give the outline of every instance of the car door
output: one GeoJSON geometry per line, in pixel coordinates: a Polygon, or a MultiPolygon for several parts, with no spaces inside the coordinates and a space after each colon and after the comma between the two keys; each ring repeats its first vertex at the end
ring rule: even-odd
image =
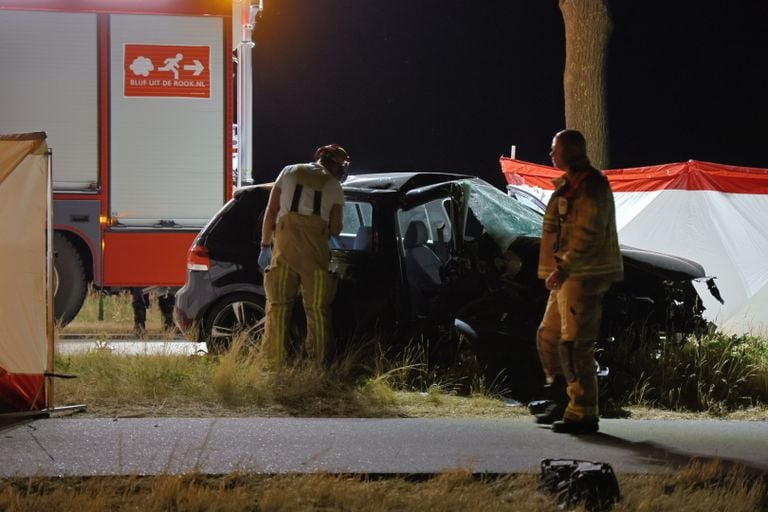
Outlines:
{"type": "Polygon", "coordinates": [[[454,303],[452,296],[452,284],[449,270],[457,256],[457,229],[460,234],[461,221],[459,217],[462,188],[455,182],[447,182],[409,191],[405,196],[403,202],[395,212],[398,252],[401,263],[401,278],[404,285],[410,320],[417,335],[438,337],[452,328],[454,303]]]}

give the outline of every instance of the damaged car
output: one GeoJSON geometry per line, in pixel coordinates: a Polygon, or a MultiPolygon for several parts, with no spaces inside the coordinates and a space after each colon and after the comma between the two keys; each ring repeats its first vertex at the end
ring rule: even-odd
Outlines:
{"type": "MultiPolygon", "coordinates": [[[[396,172],[351,175],[345,182],[344,228],[339,236],[331,238],[331,269],[339,281],[334,307],[334,327],[341,346],[381,335],[396,349],[415,339],[428,343],[430,363],[451,365],[469,346],[489,378],[502,379],[504,388],[519,400],[532,397],[542,381],[534,339],[549,294],[536,274],[542,219],[541,212],[515,197],[506,194],[479,178],[460,174],[396,172]]],[[[176,297],[176,323],[196,341],[206,341],[210,352],[225,352],[239,331],[257,340],[263,328],[265,303],[262,275],[257,265],[263,214],[271,185],[254,185],[237,190],[234,196],[199,233],[188,253],[187,281],[176,297]]],[[[606,296],[601,340],[616,340],[637,324],[651,332],[687,335],[703,328],[703,307],[691,281],[706,278],[702,267],[694,262],[672,256],[624,247],[625,282],[617,283],[606,296]]],[[[300,339],[303,313],[297,300],[296,337],[300,339]]]]}

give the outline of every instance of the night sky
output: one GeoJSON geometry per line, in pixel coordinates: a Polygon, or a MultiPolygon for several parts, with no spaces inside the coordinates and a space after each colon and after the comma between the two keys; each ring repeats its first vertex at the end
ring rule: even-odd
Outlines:
{"type": "MultiPolygon", "coordinates": [[[[409,170],[462,172],[480,176],[500,187],[504,183],[497,160],[515,144],[519,159],[547,164],[552,135],[564,127],[562,77],[565,55],[563,22],[556,0],[265,0],[265,10],[254,33],[254,180],[271,181],[285,164],[310,160],[315,146],[333,142],[346,146],[352,157],[352,172],[409,170]]],[[[768,167],[765,120],[768,115],[768,81],[764,79],[768,46],[768,3],[763,0],[643,0],[616,0],[611,5],[614,28],[608,55],[608,109],[612,168],[648,165],[697,159],[737,165],[768,167]]]]}

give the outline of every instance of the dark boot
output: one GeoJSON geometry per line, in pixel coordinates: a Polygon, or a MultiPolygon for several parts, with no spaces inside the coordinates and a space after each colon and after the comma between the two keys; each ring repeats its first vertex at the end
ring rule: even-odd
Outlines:
{"type": "Polygon", "coordinates": [[[529,408],[536,418],[536,424],[551,424],[555,421],[562,419],[569,400],[566,392],[567,384],[563,375],[558,375],[552,383],[545,386],[545,395],[547,399],[544,403],[538,406],[532,404],[529,408]]]}
{"type": "Polygon", "coordinates": [[[140,288],[131,288],[132,298],[132,305],[134,316],[134,333],[137,338],[142,339],[145,337],[146,331],[146,313],[147,305],[140,288]]]}
{"type": "Polygon", "coordinates": [[[552,431],[558,433],[567,433],[577,435],[594,433],[599,430],[599,420],[594,417],[588,417],[578,421],[567,419],[558,420],[552,423],[552,431]]]}
{"type": "Polygon", "coordinates": [[[562,376],[556,376],[553,382],[549,384],[545,384],[542,389],[540,396],[536,399],[528,402],[527,406],[531,414],[534,415],[538,414],[544,411],[549,404],[557,398],[559,394],[556,390],[556,388],[562,385],[561,382],[562,376]]]}
{"type": "Polygon", "coordinates": [[[162,318],[164,330],[168,331],[171,330],[175,330],[175,327],[173,319],[173,314],[175,302],[175,295],[168,293],[158,296],[158,303],[162,318]]]}
{"type": "Polygon", "coordinates": [[[551,424],[562,419],[568,403],[558,402],[551,402],[549,406],[540,414],[535,414],[536,418],[535,422],[538,424],[551,424]]]}

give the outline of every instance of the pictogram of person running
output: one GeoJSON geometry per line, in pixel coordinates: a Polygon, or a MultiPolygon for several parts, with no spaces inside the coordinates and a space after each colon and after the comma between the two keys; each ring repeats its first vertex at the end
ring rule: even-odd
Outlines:
{"type": "Polygon", "coordinates": [[[175,80],[179,80],[179,62],[183,59],[183,55],[178,52],[174,58],[168,58],[164,60],[164,65],[157,70],[160,71],[169,71],[173,72],[175,80]]]}

